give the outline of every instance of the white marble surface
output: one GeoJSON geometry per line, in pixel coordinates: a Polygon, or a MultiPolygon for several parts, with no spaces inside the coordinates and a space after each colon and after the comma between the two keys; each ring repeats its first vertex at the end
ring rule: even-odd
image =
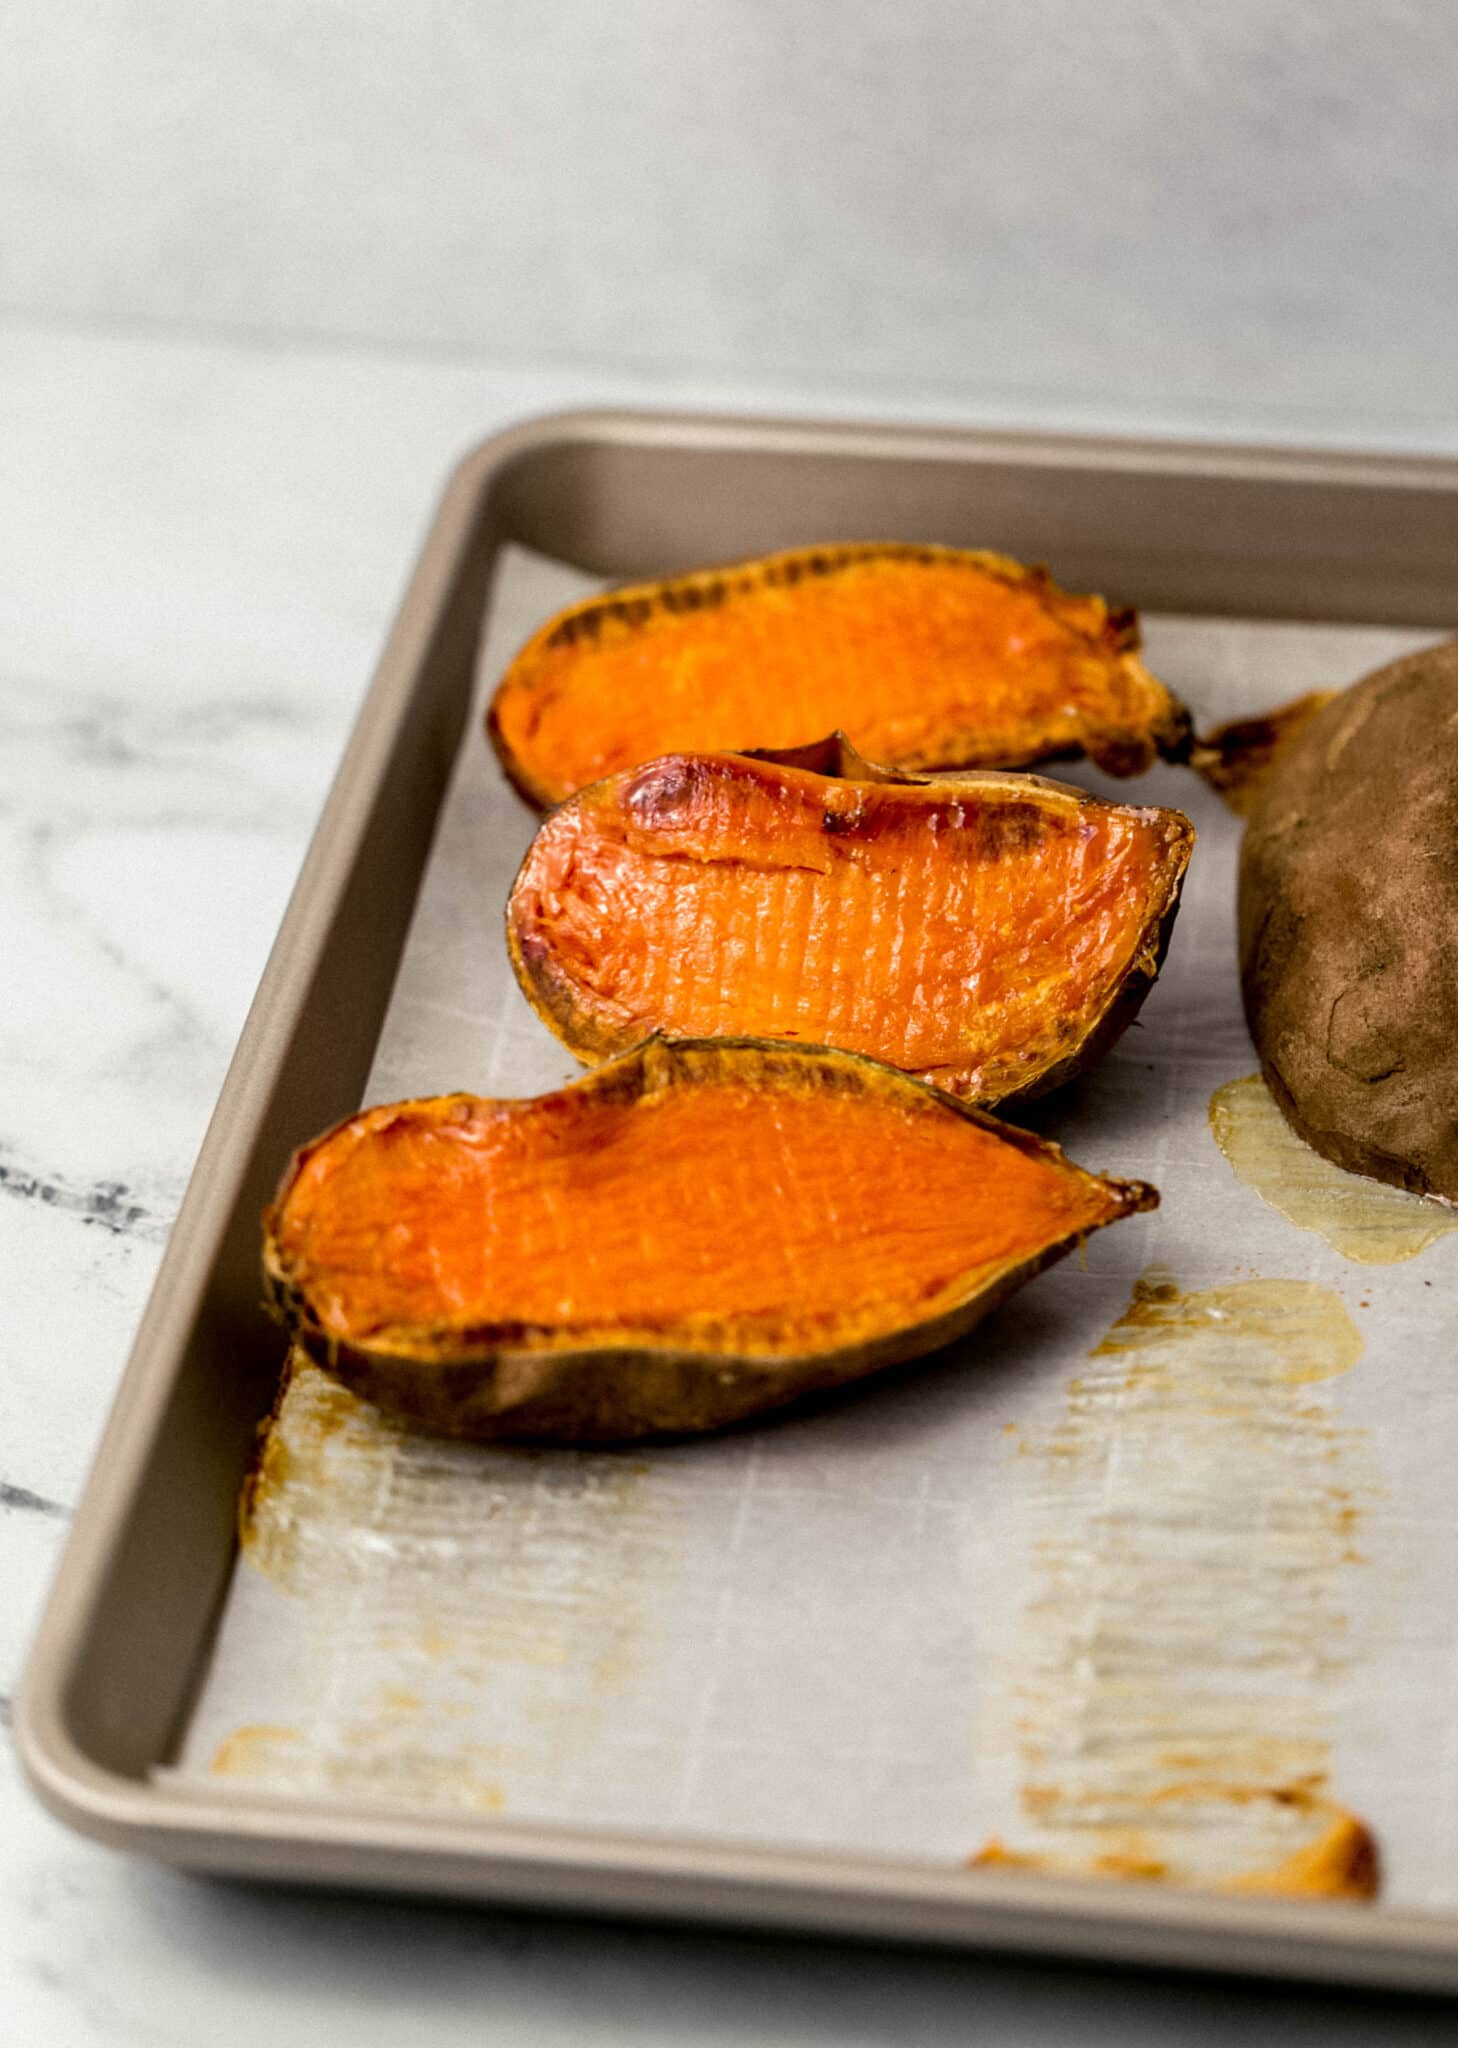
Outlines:
{"type": "MultiPolygon", "coordinates": [[[[331,770],[447,463],[465,444],[508,419],[564,403],[606,399],[884,411],[877,393],[645,373],[488,367],[299,345],[265,348],[107,334],[30,319],[0,322],[0,939],[8,969],[0,1015],[0,1689],[8,1695],[195,1148],[331,770]]],[[[69,1836],[38,1811],[0,1739],[0,2043],[109,2048],[423,2042],[1026,2043],[1234,2042],[1258,2026],[1292,2042],[1429,2041],[1454,2024],[1446,2010],[1291,1990],[1201,1986],[1010,1963],[551,1921],[210,1886],[126,1862],[69,1836]]],[[[958,415],[945,390],[897,409],[958,415]]]]}

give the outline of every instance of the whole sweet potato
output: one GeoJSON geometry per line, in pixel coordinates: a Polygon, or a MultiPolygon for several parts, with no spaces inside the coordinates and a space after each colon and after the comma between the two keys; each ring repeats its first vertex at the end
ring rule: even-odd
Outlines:
{"type": "Polygon", "coordinates": [[[1280,754],[1251,814],[1242,850],[1239,895],[1239,948],[1246,1013],[1267,1081],[1294,1130],[1337,1165],[1422,1193],[1458,1202],[1458,640],[1394,662],[1340,693],[1280,754]]]}

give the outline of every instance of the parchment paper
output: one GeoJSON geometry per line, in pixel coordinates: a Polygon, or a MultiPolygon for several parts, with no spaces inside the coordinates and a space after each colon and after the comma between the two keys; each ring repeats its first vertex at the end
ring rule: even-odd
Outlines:
{"type": "MultiPolygon", "coordinates": [[[[954,1350],[824,1409],[715,1441],[621,1454],[532,1453],[434,1444],[392,1428],[320,1385],[296,1391],[291,1437],[231,1586],[213,1658],[174,1769],[302,1794],[951,1861],[994,1837],[1037,1848],[1028,1785],[1065,1764],[1097,1789],[1112,1700],[1139,1704],[1106,1642],[1134,1635],[1139,1696],[1163,1659],[1177,1695],[1184,1661],[1211,1659],[1243,1722],[1326,1759],[1330,1792],[1369,1821],[1382,1846],[1387,1899],[1435,1907],[1458,1899],[1458,1619],[1454,1599],[1458,1243],[1446,1237],[1406,1264],[1358,1267],[1237,1182],[1207,1127],[1211,1091],[1255,1067],[1240,1012],[1232,940],[1237,822],[1191,773],[1165,767],[1131,785],[1072,769],[1067,778],[1125,800],[1173,803],[1194,817],[1200,837],[1168,962],[1140,1020],[1098,1072],[1036,1117],[1081,1164],[1156,1182],[1163,1207],[1101,1234],[954,1350]],[[1279,1432],[1255,1414],[1248,1433],[1199,1439],[1179,1420],[1128,1419],[1126,1387],[1105,1398],[1091,1356],[1152,1267],[1192,1291],[1274,1277],[1328,1290],[1360,1336],[1357,1364],[1286,1399],[1279,1432]],[[1109,1550],[1111,1528],[1178,1566],[1173,1576],[1213,1618],[1214,1649],[1174,1627],[1149,1637],[1109,1550]],[[1300,1522],[1317,1486],[1350,1503],[1339,1549],[1300,1522]]],[[[519,996],[501,940],[502,905],[535,821],[503,781],[475,715],[466,736],[365,1099],[462,1089],[524,1095],[562,1083],[578,1071],[519,996]]],[[[1387,630],[1150,618],[1146,655],[1208,725],[1356,675],[1430,637],[1387,630]]],[[[481,651],[481,704],[514,648],[551,610],[595,587],[560,565],[517,553],[503,562],[481,651]]]]}

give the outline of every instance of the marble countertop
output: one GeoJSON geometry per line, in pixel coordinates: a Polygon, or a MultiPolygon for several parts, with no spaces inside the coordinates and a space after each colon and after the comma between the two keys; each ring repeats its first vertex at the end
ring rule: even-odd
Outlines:
{"type": "MultiPolygon", "coordinates": [[[[0,873],[0,942],[12,967],[0,1013],[0,1586],[0,1695],[7,1702],[210,1107],[333,769],[442,478],[460,449],[507,421],[569,404],[630,402],[886,416],[886,393],[545,370],[325,347],[194,341],[16,318],[0,322],[0,873]]],[[[921,1954],[284,1893],[187,1879],[114,1856],[66,1833],[36,1807],[0,1737],[0,2042],[74,2048],[391,2043],[831,2043],[1235,2041],[1262,2025],[1291,2042],[1430,2041],[1452,2018],[1420,2003],[921,1954]]],[[[1252,406],[1214,419],[1068,408],[1056,419],[1010,421],[928,392],[896,399],[897,416],[1452,449],[1458,428],[1396,417],[1341,423],[1252,406]]]]}

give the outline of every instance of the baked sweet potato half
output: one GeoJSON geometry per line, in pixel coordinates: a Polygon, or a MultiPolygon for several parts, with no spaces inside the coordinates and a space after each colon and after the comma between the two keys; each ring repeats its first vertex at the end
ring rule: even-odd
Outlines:
{"type": "Polygon", "coordinates": [[[1458,818],[1458,644],[1457,640],[1395,661],[1335,696],[1276,757],[1251,813],[1242,845],[1239,886],[1239,945],[1245,1011],[1271,1093],[1298,1134],[1339,1167],[1458,1203],[1458,818]]]}
{"type": "Polygon", "coordinates": [[[1162,962],[1195,834],[1179,812],[1119,805],[1035,776],[986,770],[937,778],[894,773],[864,761],[839,737],[791,755],[674,754],[592,784],[544,821],[518,875],[507,909],[508,951],[527,998],[550,1028],[586,1063],[614,1056],[654,1031],[832,1044],[873,1056],[970,1100],[988,1103],[1045,1092],[1101,1057],[1136,1013],[1162,962]]]}
{"type": "Polygon", "coordinates": [[[449,1434],[584,1443],[714,1429],[926,1352],[964,1332],[1011,1292],[1094,1230],[1158,1201],[1152,1188],[1084,1173],[1057,1150],[883,1066],[842,1052],[727,1041],[653,1042],[552,1095],[512,1102],[453,1095],[364,1110],[295,1155],[265,1222],[265,1273],[273,1300],[309,1354],[377,1404],[449,1434]]]}
{"type": "Polygon", "coordinates": [[[1189,714],[1139,662],[1136,615],[1060,589],[1045,572],[998,554],[941,547],[867,543],[800,550],[624,589],[573,606],[547,622],[519,652],[494,694],[487,726],[507,774],[529,802],[547,809],[600,777],[672,751],[798,747],[839,727],[869,757],[907,769],[1013,766],[1086,755],[1114,775],[1141,773],[1158,755],[1183,759],[1189,747],[1189,714]]]}

